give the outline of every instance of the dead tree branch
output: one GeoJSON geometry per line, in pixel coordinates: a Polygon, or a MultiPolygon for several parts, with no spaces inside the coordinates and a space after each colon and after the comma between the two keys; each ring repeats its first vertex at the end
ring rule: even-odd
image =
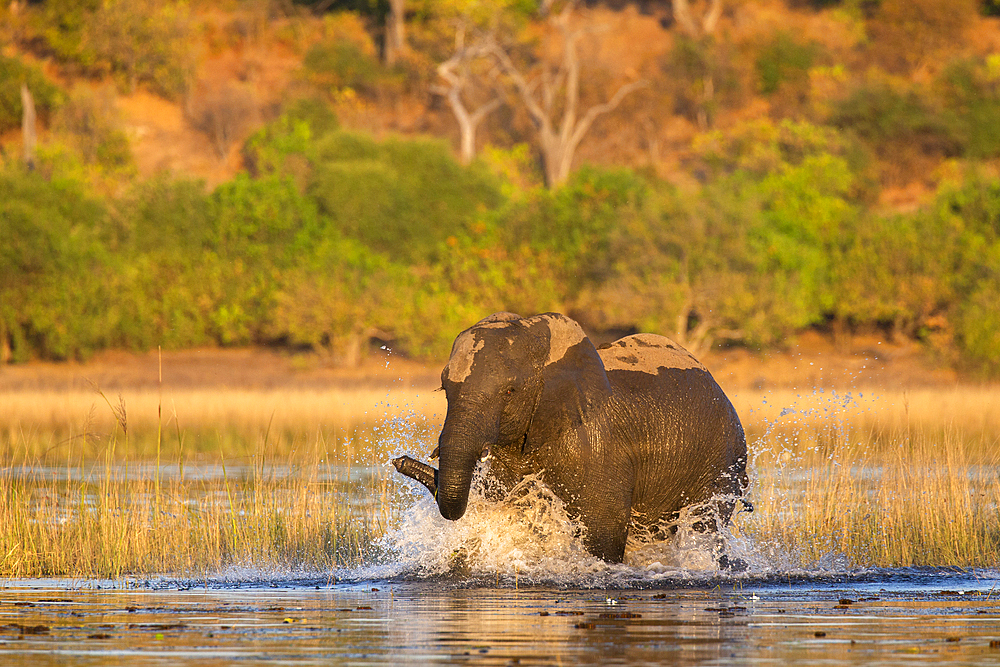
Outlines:
{"type": "Polygon", "coordinates": [[[571,29],[569,25],[570,17],[575,3],[567,3],[560,13],[550,19],[562,35],[563,53],[561,61],[553,67],[544,67],[540,75],[530,82],[515,64],[506,50],[494,42],[490,46],[490,50],[512,83],[537,128],[547,184],[552,187],[565,183],[571,170],[574,154],[580,143],[598,117],[614,110],[630,92],[647,85],[647,81],[639,80],[621,85],[608,102],[595,105],[581,115],[579,111],[581,76],[580,60],[577,48],[579,40],[594,28],[571,29]]]}
{"type": "MultiPolygon", "coordinates": [[[[460,156],[462,164],[469,164],[475,156],[476,133],[479,125],[489,114],[501,106],[503,99],[497,92],[489,100],[470,111],[463,97],[471,88],[473,79],[472,64],[475,60],[487,55],[488,51],[483,42],[479,41],[471,46],[465,45],[466,25],[460,25],[456,32],[456,44],[454,56],[437,67],[438,76],[446,82],[448,86],[433,86],[432,91],[445,97],[459,125],[460,135],[460,156]]],[[[490,78],[495,80],[495,72],[490,72],[490,78]]]]}

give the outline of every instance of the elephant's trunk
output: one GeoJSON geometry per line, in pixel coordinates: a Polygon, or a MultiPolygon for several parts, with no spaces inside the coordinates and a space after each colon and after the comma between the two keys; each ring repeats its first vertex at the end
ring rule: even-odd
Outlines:
{"type": "Polygon", "coordinates": [[[473,474],[477,463],[495,438],[472,437],[461,433],[454,426],[451,419],[447,419],[439,440],[440,463],[438,473],[438,487],[437,498],[439,509],[443,517],[450,520],[460,519],[466,511],[473,474]]]}

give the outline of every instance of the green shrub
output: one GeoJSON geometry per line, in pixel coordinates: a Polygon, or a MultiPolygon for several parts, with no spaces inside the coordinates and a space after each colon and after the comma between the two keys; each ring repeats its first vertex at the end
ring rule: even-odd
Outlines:
{"type": "Polygon", "coordinates": [[[0,310],[0,333],[4,334],[13,359],[20,361],[36,356],[55,359],[64,359],[83,356],[107,343],[100,310],[107,297],[104,280],[107,272],[107,259],[97,237],[97,230],[106,217],[104,208],[72,181],[49,182],[36,173],[26,173],[16,168],[0,170],[0,219],[3,223],[3,241],[0,245],[0,302],[3,306],[0,310]]]}
{"type": "Polygon", "coordinates": [[[320,42],[312,45],[303,57],[303,65],[307,80],[318,88],[327,92],[343,88],[350,88],[364,94],[374,94],[383,75],[382,66],[374,56],[366,53],[356,44],[345,40],[337,40],[330,42],[320,42]]]}
{"type": "Polygon", "coordinates": [[[985,159],[1000,156],[1000,76],[983,62],[974,60],[960,60],[947,67],[937,82],[937,87],[943,98],[945,107],[955,116],[955,133],[962,146],[962,154],[973,159],[985,159]]]}
{"type": "Polygon", "coordinates": [[[814,43],[804,44],[799,42],[787,31],[778,31],[770,41],[762,47],[755,61],[760,91],[766,95],[773,95],[783,86],[791,87],[802,93],[808,88],[808,72],[818,57],[819,47],[814,43]]]}
{"type": "Polygon", "coordinates": [[[472,222],[478,211],[496,207],[501,201],[499,184],[479,166],[463,167],[457,163],[444,142],[424,139],[414,140],[391,138],[379,143],[367,135],[338,131],[326,135],[316,143],[315,163],[308,191],[317,201],[322,212],[330,217],[337,229],[396,261],[411,263],[433,261],[442,241],[461,231],[472,222]]]}
{"type": "Polygon", "coordinates": [[[314,139],[338,128],[339,122],[327,103],[314,98],[307,98],[295,102],[278,118],[251,135],[244,144],[243,155],[248,171],[255,176],[278,173],[293,176],[303,187],[311,171],[311,163],[315,161],[314,139]]]}
{"type": "Polygon", "coordinates": [[[914,89],[900,91],[887,85],[877,83],[856,89],[841,103],[830,120],[833,125],[843,130],[848,130],[881,150],[891,145],[916,144],[923,152],[958,156],[961,146],[956,134],[955,119],[942,110],[933,108],[922,93],[914,89]]]}
{"type": "Polygon", "coordinates": [[[92,51],[85,46],[84,33],[87,24],[101,5],[101,0],[45,0],[30,16],[30,26],[35,37],[44,43],[49,51],[62,61],[78,62],[85,67],[94,59],[92,51]]]}
{"type": "Polygon", "coordinates": [[[290,179],[275,175],[255,180],[241,173],[235,179],[219,186],[211,197],[209,257],[205,264],[213,270],[205,277],[212,290],[213,301],[209,313],[210,329],[222,344],[246,344],[266,341],[269,317],[273,309],[278,280],[282,272],[301,263],[321,234],[323,225],[314,202],[301,194],[290,179]]]}
{"type": "Polygon", "coordinates": [[[47,0],[33,15],[32,27],[36,37],[63,64],[89,75],[115,77],[122,87],[130,91],[142,82],[161,95],[175,99],[185,91],[190,72],[190,63],[187,56],[188,23],[184,4],[165,0],[86,0],[80,3],[69,0],[47,0]]]}
{"type": "Polygon", "coordinates": [[[1000,301],[1000,246],[995,246],[993,255],[975,289],[963,302],[957,319],[956,336],[964,364],[983,376],[995,378],[1000,376],[1000,310],[997,306],[1000,301]]]}

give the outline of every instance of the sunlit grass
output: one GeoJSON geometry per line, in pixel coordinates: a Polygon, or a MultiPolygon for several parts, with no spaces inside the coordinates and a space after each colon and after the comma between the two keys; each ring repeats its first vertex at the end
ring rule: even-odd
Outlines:
{"type": "Polygon", "coordinates": [[[392,419],[412,419],[435,426],[442,421],[446,405],[443,392],[383,388],[379,389],[315,389],[252,390],[186,389],[160,393],[154,389],[126,391],[121,394],[103,395],[95,391],[28,390],[0,392],[0,455],[6,460],[21,456],[63,459],[70,450],[90,458],[103,455],[119,425],[112,407],[122,402],[127,406],[129,436],[126,444],[118,443],[119,456],[154,457],[158,444],[162,455],[173,457],[200,454],[215,458],[221,451],[231,457],[251,454],[256,442],[266,432],[271,453],[291,456],[318,439],[337,442],[355,437],[356,431],[369,429],[392,419]]]}
{"type": "Polygon", "coordinates": [[[827,434],[824,443],[808,448],[782,449],[775,457],[766,440],[756,446],[764,453],[752,467],[754,514],[740,516],[741,528],[764,547],[776,547],[796,565],[807,565],[832,559],[855,567],[938,566],[995,566],[1000,560],[1000,452],[981,443],[970,448],[957,432],[933,438],[919,432],[898,431],[883,442],[842,438],[836,432],[827,434]]]}
{"type": "MultiPolygon", "coordinates": [[[[208,575],[234,565],[323,572],[370,562],[381,554],[379,538],[398,520],[400,504],[394,471],[385,463],[398,450],[425,457],[444,413],[444,399],[437,391],[418,399],[416,393],[327,391],[261,392],[190,391],[159,397],[156,391],[108,397],[96,394],[25,393],[0,395],[0,455],[0,577],[73,576],[116,577],[151,574],[208,575]]],[[[995,566],[1000,560],[1000,389],[969,388],[887,394],[819,392],[746,392],[733,396],[750,441],[754,513],[739,515],[739,528],[763,550],[776,552],[796,566],[832,562],[857,566],[995,566]]]]}
{"type": "Polygon", "coordinates": [[[337,567],[352,567],[378,557],[376,542],[392,520],[394,487],[388,468],[373,453],[357,464],[330,464],[322,452],[315,451],[306,464],[269,461],[262,456],[250,466],[218,465],[186,471],[173,464],[168,476],[155,466],[116,461],[110,452],[104,462],[58,467],[21,465],[0,470],[0,576],[10,578],[49,576],[91,576],[112,578],[156,573],[209,574],[233,565],[330,573],[337,567]]]}
{"type": "Polygon", "coordinates": [[[832,559],[855,566],[995,566],[1000,560],[1000,390],[986,386],[898,392],[775,391],[741,395],[752,459],[754,514],[741,517],[741,528],[766,547],[778,547],[795,564],[806,565],[832,559]]]}

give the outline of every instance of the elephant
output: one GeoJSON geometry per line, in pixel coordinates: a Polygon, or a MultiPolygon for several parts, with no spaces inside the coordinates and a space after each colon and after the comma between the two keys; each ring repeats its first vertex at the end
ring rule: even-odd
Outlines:
{"type": "Polygon", "coordinates": [[[565,503],[568,514],[582,525],[584,545],[593,556],[615,564],[623,561],[629,532],[665,537],[685,507],[698,507],[700,528],[709,532],[728,522],[748,483],[746,438],[735,409],[707,369],[682,347],[664,336],[643,333],[627,336],[596,349],[578,322],[556,312],[527,317],[501,311],[458,334],[440,380],[447,399],[447,413],[432,459],[439,458],[439,469],[405,455],[392,460],[398,471],[424,484],[435,498],[442,517],[458,521],[466,511],[474,471],[480,459],[490,458],[486,478],[509,490],[527,475],[536,474],[565,503]]]}

